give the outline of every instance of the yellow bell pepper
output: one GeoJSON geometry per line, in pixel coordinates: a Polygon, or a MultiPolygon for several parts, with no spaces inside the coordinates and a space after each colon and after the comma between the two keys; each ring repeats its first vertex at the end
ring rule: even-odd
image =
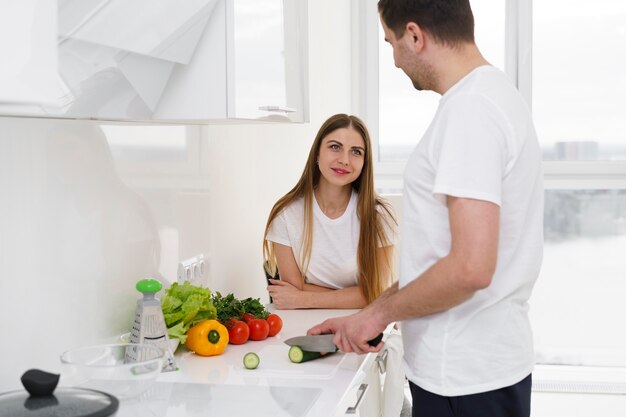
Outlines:
{"type": "Polygon", "coordinates": [[[216,320],[205,320],[195,325],[187,332],[187,336],[185,344],[191,350],[197,354],[203,356],[213,356],[223,353],[229,341],[229,337],[227,328],[216,320]]]}

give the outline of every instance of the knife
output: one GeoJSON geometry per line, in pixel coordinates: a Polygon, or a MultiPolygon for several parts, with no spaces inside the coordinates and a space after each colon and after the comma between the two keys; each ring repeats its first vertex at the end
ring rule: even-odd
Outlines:
{"type": "MultiPolygon", "coordinates": [[[[333,341],[334,334],[325,334],[321,335],[300,336],[287,339],[284,343],[290,346],[298,346],[306,351],[315,352],[326,352],[331,353],[339,350],[333,341]]],[[[376,346],[381,342],[383,335],[381,332],[378,336],[367,342],[371,346],[376,346]]]]}

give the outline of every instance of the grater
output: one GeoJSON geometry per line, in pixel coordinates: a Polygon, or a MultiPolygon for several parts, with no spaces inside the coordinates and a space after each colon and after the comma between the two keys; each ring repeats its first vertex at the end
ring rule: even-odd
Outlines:
{"type": "MultiPolygon", "coordinates": [[[[143,298],[137,301],[137,307],[134,321],[130,335],[130,343],[137,344],[142,343],[155,345],[163,350],[164,354],[164,359],[162,371],[173,371],[177,369],[170,346],[169,339],[167,335],[167,329],[161,307],[160,300],[155,297],[156,293],[161,290],[162,286],[159,280],[151,279],[144,279],[137,282],[136,289],[143,294],[143,298]]],[[[129,361],[134,361],[141,360],[134,349],[127,349],[126,358],[129,361]]]]}

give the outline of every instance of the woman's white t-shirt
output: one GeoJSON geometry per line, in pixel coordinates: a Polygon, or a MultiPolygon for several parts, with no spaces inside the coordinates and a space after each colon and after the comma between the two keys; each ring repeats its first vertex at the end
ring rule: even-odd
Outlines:
{"type": "MultiPolygon", "coordinates": [[[[358,275],[357,254],[360,231],[360,221],[357,215],[358,194],[353,191],[347,207],[341,216],[335,219],[331,219],[324,214],[313,195],[313,235],[311,253],[306,279],[307,283],[334,289],[345,288],[358,285],[358,275]]],[[[296,200],[282,211],[273,221],[268,231],[267,240],[272,242],[291,247],[298,267],[303,270],[301,257],[304,234],[304,198],[296,200]]],[[[393,244],[394,238],[389,227],[386,231],[390,243],[393,244]]],[[[384,209],[378,212],[385,213],[384,209]]]]}

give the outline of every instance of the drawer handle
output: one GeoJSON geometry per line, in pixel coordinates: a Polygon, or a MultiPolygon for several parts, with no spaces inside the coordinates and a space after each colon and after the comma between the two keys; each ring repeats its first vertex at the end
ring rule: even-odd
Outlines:
{"type": "Polygon", "coordinates": [[[386,371],[386,366],[387,358],[389,350],[385,349],[382,353],[377,356],[376,355],[375,362],[377,363],[379,370],[380,374],[384,374],[386,371]]]}
{"type": "Polygon", "coordinates": [[[353,407],[348,407],[346,410],[346,414],[356,414],[356,412],[358,408],[360,403],[363,398],[368,387],[368,384],[361,384],[358,389],[357,394],[357,398],[356,402],[353,407]]]}

